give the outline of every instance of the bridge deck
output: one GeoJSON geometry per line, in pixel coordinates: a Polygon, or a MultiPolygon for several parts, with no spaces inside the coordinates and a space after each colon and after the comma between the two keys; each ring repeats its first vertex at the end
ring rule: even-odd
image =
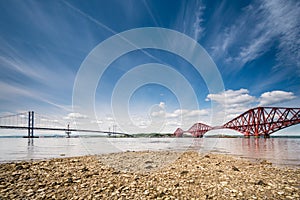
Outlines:
{"type": "MultiPolygon", "coordinates": [[[[130,136],[132,135],[130,134],[118,132],[114,132],[106,131],[96,130],[80,129],[76,129],[60,128],[56,128],[38,127],[33,127],[34,130],[45,130],[54,131],[77,132],[82,132],[99,133],[112,134],[116,134],[130,136]]],[[[24,130],[28,130],[28,127],[26,126],[0,126],[0,129],[15,129],[24,130]]]]}

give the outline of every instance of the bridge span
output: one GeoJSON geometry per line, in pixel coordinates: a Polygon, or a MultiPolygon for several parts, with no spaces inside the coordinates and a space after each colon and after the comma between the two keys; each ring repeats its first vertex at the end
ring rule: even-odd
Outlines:
{"type": "Polygon", "coordinates": [[[27,113],[20,113],[13,115],[9,115],[0,117],[0,129],[7,129],[26,130],[28,131],[28,135],[23,137],[34,138],[34,130],[57,131],[63,131],[68,135],[66,136],[70,137],[71,132],[82,132],[97,133],[101,133],[111,135],[117,135],[132,136],[132,135],[125,133],[118,132],[112,131],[94,130],[84,129],[80,129],[70,128],[69,123],[66,128],[62,127],[63,125],[56,120],[51,119],[44,117],[38,116],[33,112],[35,111],[30,111],[27,113]],[[47,123],[44,122],[51,122],[51,124],[47,123]],[[36,122],[38,122],[37,124],[36,126],[36,122]]]}
{"type": "Polygon", "coordinates": [[[241,133],[246,137],[253,136],[259,137],[260,136],[269,137],[273,133],[280,130],[300,123],[300,108],[295,108],[273,107],[255,107],[257,108],[252,108],[233,119],[221,126],[214,126],[214,127],[201,123],[195,123],[191,128],[186,131],[182,130],[181,128],[177,128],[173,135],[177,137],[182,137],[184,133],[190,133],[194,137],[202,137],[207,132],[211,130],[222,129],[230,129],[235,130],[241,133]]]}

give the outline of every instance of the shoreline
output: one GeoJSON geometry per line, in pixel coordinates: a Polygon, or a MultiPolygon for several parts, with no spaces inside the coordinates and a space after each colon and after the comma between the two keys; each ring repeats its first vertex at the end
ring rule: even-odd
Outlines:
{"type": "Polygon", "coordinates": [[[236,159],[240,159],[254,163],[268,163],[278,168],[283,168],[300,169],[300,164],[280,163],[273,162],[277,160],[273,160],[265,158],[261,158],[249,157],[237,154],[232,154],[227,152],[217,151],[211,151],[206,153],[200,152],[196,150],[193,148],[188,148],[182,150],[178,149],[174,149],[166,150],[162,149],[158,150],[150,150],[132,151],[130,150],[115,152],[96,154],[77,155],[73,156],[68,156],[64,154],[61,154],[57,156],[52,157],[38,158],[33,159],[33,158],[26,159],[12,160],[4,160],[0,161],[0,166],[4,164],[12,164],[23,163],[36,162],[40,162],[47,161],[55,159],[68,159],[86,157],[100,157],[100,159],[103,157],[112,157],[112,155],[117,155],[133,153],[139,153],[152,152],[155,154],[159,154],[160,152],[164,153],[165,152],[177,152],[177,154],[181,154],[187,151],[188,152],[195,152],[204,155],[208,154],[228,156],[232,157],[236,159]]]}
{"type": "Polygon", "coordinates": [[[26,198],[35,199],[47,198],[62,199],[140,199],[177,199],[244,199],[300,199],[300,168],[277,168],[267,161],[255,162],[232,156],[220,154],[201,154],[194,151],[179,152],[173,151],[131,151],[126,152],[86,156],[50,159],[34,161],[25,161],[0,164],[0,199],[22,199],[26,198]]]}

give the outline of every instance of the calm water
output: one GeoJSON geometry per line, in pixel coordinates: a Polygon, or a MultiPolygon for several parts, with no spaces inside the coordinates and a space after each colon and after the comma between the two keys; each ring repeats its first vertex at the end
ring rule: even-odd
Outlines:
{"type": "Polygon", "coordinates": [[[253,138],[248,139],[246,138],[36,138],[32,139],[22,138],[0,138],[0,162],[4,162],[20,160],[41,159],[57,157],[65,157],[116,152],[125,151],[158,150],[175,150],[184,151],[188,149],[193,149],[205,153],[222,153],[234,155],[245,158],[252,159],[266,159],[278,165],[284,166],[285,165],[300,167],[300,138],[271,138],[267,139],[261,138],[257,139],[253,138]]]}

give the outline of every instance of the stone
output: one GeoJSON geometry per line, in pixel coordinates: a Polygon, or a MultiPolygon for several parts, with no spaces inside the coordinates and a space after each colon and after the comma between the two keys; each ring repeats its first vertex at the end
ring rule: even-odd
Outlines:
{"type": "Polygon", "coordinates": [[[181,175],[185,175],[188,174],[189,171],[185,170],[184,170],[180,172],[181,175]]]}
{"type": "Polygon", "coordinates": [[[284,193],[284,191],[279,191],[277,192],[279,195],[283,195],[284,193]]]}
{"type": "Polygon", "coordinates": [[[67,181],[67,183],[73,183],[73,179],[72,178],[68,178],[67,181]]]}
{"type": "Polygon", "coordinates": [[[219,183],[223,186],[224,186],[228,184],[228,182],[227,181],[223,181],[219,183]]]}
{"type": "Polygon", "coordinates": [[[257,185],[261,185],[266,186],[268,184],[265,183],[261,180],[260,180],[255,184],[257,185]]]}
{"type": "Polygon", "coordinates": [[[240,171],[237,167],[233,166],[232,165],[232,170],[235,171],[240,171]]]}
{"type": "Polygon", "coordinates": [[[211,154],[207,157],[197,152],[189,151],[178,154],[174,152],[131,152],[92,156],[85,156],[73,158],[63,158],[40,161],[29,161],[17,163],[0,163],[0,199],[96,199],[177,199],[245,199],[299,199],[299,191],[297,187],[300,179],[300,169],[278,168],[274,166],[264,165],[243,159],[238,159],[227,155],[211,154]],[[167,165],[163,165],[164,161],[174,155],[178,157],[167,165]],[[152,166],[151,171],[146,169],[145,166],[152,166]],[[17,166],[22,166],[22,169],[16,170],[17,166]],[[108,165],[110,160],[113,165],[108,165]]]}

